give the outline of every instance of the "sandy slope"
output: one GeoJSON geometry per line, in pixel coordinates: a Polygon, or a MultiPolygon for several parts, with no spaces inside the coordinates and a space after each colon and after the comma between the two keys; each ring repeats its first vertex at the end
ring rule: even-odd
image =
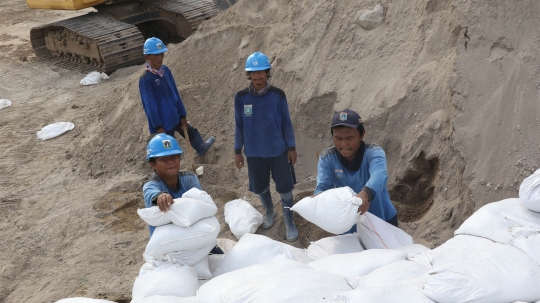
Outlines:
{"type": "MultiPolygon", "coordinates": [[[[176,78],[187,107],[190,121],[205,135],[217,135],[216,145],[206,156],[195,159],[206,168],[201,183],[219,205],[222,226],[221,237],[234,239],[223,220],[223,204],[244,196],[260,209],[258,200],[247,191],[247,171],[237,171],[232,162],[234,125],[232,95],[248,83],[243,74],[244,59],[254,51],[263,51],[273,59],[273,84],[287,92],[297,138],[298,152],[296,200],[310,194],[315,186],[317,152],[332,144],[327,126],[333,111],[348,107],[358,111],[367,123],[366,141],[380,145],[387,151],[391,196],[399,210],[400,226],[415,237],[415,242],[434,247],[445,241],[466,217],[481,205],[516,195],[520,181],[538,166],[540,117],[539,96],[539,7],[531,1],[428,1],[252,0],[238,2],[235,7],[204,24],[200,31],[180,45],[172,46],[165,60],[176,78]],[[358,15],[380,3],[386,8],[385,21],[372,30],[364,30],[357,21],[358,15]]],[[[0,59],[3,72],[0,76],[0,97],[13,101],[13,106],[0,110],[0,209],[3,213],[0,222],[0,302],[52,302],[65,297],[85,296],[129,303],[133,282],[142,263],[142,255],[148,236],[147,228],[136,215],[136,209],[143,206],[140,190],[150,172],[143,155],[149,136],[138,93],[137,80],[142,68],[134,67],[119,70],[97,86],[84,87],[79,84],[84,75],[40,63],[31,52],[28,32],[32,26],[78,14],[70,12],[29,10],[22,0],[10,0],[0,3],[0,59]],[[37,141],[35,132],[46,125],[58,121],[73,121],[76,129],[53,140],[37,141]]],[[[327,234],[301,218],[295,218],[301,232],[296,246],[304,247],[327,234]]],[[[263,233],[275,239],[285,239],[281,215],[275,228],[263,233]]]]}

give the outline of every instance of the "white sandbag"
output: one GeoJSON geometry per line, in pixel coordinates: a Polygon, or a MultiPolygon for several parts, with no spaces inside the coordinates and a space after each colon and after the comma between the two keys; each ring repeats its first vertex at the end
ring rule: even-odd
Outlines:
{"type": "Polygon", "coordinates": [[[364,250],[359,241],[357,236],[353,234],[348,234],[344,235],[341,235],[330,237],[323,238],[317,241],[311,243],[308,247],[305,253],[314,260],[317,260],[333,254],[344,254],[351,253],[360,252],[364,250]]]}
{"type": "Polygon", "coordinates": [[[423,265],[425,267],[430,268],[435,265],[438,260],[442,260],[446,262],[461,260],[469,256],[480,252],[490,247],[494,242],[488,239],[469,235],[457,235],[447,241],[435,249],[416,253],[409,253],[407,259],[423,265]]]}
{"type": "Polygon", "coordinates": [[[199,279],[210,279],[212,278],[212,274],[209,267],[209,256],[207,255],[199,262],[193,265],[193,269],[194,269],[199,279]]]}
{"type": "Polygon", "coordinates": [[[226,254],[225,257],[219,266],[214,272],[214,278],[228,272],[237,270],[249,266],[271,261],[280,256],[284,257],[288,259],[295,260],[294,254],[282,243],[274,240],[262,235],[252,234],[245,234],[233,248],[233,249],[226,254]]]}
{"type": "Polygon", "coordinates": [[[211,254],[213,255],[209,255],[208,258],[209,269],[213,277],[215,271],[219,266],[225,257],[225,254],[211,254]]]}
{"type": "Polygon", "coordinates": [[[156,228],[146,247],[146,249],[143,255],[145,259],[155,257],[153,258],[158,258],[168,253],[179,251],[193,251],[208,246],[209,244],[216,243],[217,236],[220,230],[220,225],[218,221],[215,217],[210,217],[199,220],[188,228],[178,226],[174,224],[169,224],[156,227],[156,228]]]}
{"type": "Polygon", "coordinates": [[[213,241],[208,243],[208,244],[197,249],[190,249],[177,251],[173,251],[169,253],[163,255],[151,257],[147,256],[143,256],[146,262],[159,265],[161,261],[162,262],[179,263],[177,264],[185,265],[194,266],[207,256],[212,249],[217,245],[217,241],[213,241]]]}
{"type": "Polygon", "coordinates": [[[295,260],[302,263],[307,264],[313,261],[315,260],[306,254],[307,250],[306,249],[298,248],[288,244],[280,242],[286,248],[293,254],[295,260]]]}
{"type": "Polygon", "coordinates": [[[37,137],[42,140],[46,140],[59,136],[64,133],[74,128],[74,124],[70,122],[55,122],[57,123],[50,124],[44,127],[39,131],[37,133],[37,137]]]}
{"type": "Polygon", "coordinates": [[[419,281],[415,281],[410,283],[396,284],[389,286],[362,288],[357,289],[343,293],[333,298],[329,303],[398,303],[436,303],[424,295],[421,282],[419,281]]]}
{"type": "Polygon", "coordinates": [[[217,239],[218,245],[222,250],[225,253],[227,253],[236,245],[237,241],[232,240],[223,238],[219,238],[217,239]]]}
{"type": "Polygon", "coordinates": [[[389,249],[373,249],[355,253],[333,255],[308,263],[308,265],[317,270],[335,274],[339,274],[346,277],[349,276],[357,276],[366,275],[378,268],[390,263],[400,260],[405,260],[407,255],[406,253],[389,249]]]}
{"type": "Polygon", "coordinates": [[[211,280],[201,287],[198,292],[198,300],[209,303],[256,302],[293,302],[297,303],[328,302],[328,298],[351,289],[343,277],[316,271],[308,266],[292,260],[284,259],[279,259],[265,263],[254,265],[224,274],[211,280]]]}
{"type": "Polygon", "coordinates": [[[536,236],[529,238],[517,239],[514,241],[513,246],[519,249],[533,259],[536,263],[540,265],[540,235],[536,235],[536,236]]]}
{"type": "Polygon", "coordinates": [[[97,84],[101,82],[101,80],[109,79],[108,75],[107,74],[102,72],[102,73],[95,71],[88,73],[80,82],[80,84],[85,85],[92,85],[97,84]]]}
{"type": "Polygon", "coordinates": [[[540,212],[540,168],[528,177],[524,179],[520,186],[519,191],[519,197],[524,206],[530,210],[537,212],[540,212]]]}
{"type": "Polygon", "coordinates": [[[68,298],[57,301],[54,303],[114,303],[116,302],[106,300],[98,299],[87,298],[81,297],[75,297],[71,298],[68,298]]]}
{"type": "Polygon", "coordinates": [[[411,244],[413,245],[408,245],[397,248],[394,248],[394,250],[396,250],[408,253],[418,253],[430,251],[430,249],[423,245],[419,244],[411,244]]]}
{"type": "Polygon", "coordinates": [[[456,235],[464,234],[487,238],[500,243],[507,244],[511,244],[517,239],[530,237],[536,235],[534,230],[540,228],[540,213],[535,212],[530,210],[524,206],[520,199],[516,198],[512,198],[497,202],[493,202],[483,206],[467,219],[454,233],[456,235]],[[525,231],[530,228],[530,232],[525,231]]]}
{"type": "Polygon", "coordinates": [[[151,269],[153,270],[141,270],[141,274],[137,277],[133,286],[132,295],[132,301],[137,301],[147,297],[158,295],[167,296],[188,297],[195,296],[198,288],[198,279],[194,269],[189,266],[184,266],[177,264],[170,264],[170,263],[151,269]]]}
{"type": "Polygon", "coordinates": [[[437,262],[425,278],[424,287],[424,293],[433,300],[440,303],[470,302],[471,303],[504,303],[516,301],[522,301],[531,302],[540,298],[540,266],[532,259],[515,247],[494,242],[490,247],[471,255],[464,259],[448,262],[437,262]]]}
{"type": "Polygon", "coordinates": [[[166,213],[161,211],[158,206],[152,206],[152,207],[140,209],[137,210],[137,213],[142,220],[149,225],[157,227],[157,226],[161,226],[163,225],[172,223],[169,217],[166,213]]]}
{"type": "Polygon", "coordinates": [[[236,199],[225,204],[224,210],[225,222],[228,223],[232,233],[239,239],[246,233],[255,233],[258,227],[262,224],[263,220],[263,215],[259,212],[248,202],[244,200],[240,199],[236,199]]]}
{"type": "Polygon", "coordinates": [[[378,249],[376,248],[385,249],[393,249],[414,244],[412,237],[402,230],[388,223],[374,215],[368,212],[358,217],[357,230],[357,234],[361,244],[366,249],[378,249]]]}
{"type": "Polygon", "coordinates": [[[170,219],[172,223],[181,227],[189,227],[196,222],[202,219],[215,216],[217,212],[217,207],[214,202],[205,202],[205,201],[188,198],[177,198],[166,213],[166,214],[170,219]]]}
{"type": "Polygon", "coordinates": [[[205,191],[201,190],[197,188],[191,188],[182,195],[182,198],[189,198],[202,201],[209,203],[215,204],[213,200],[209,194],[205,191]]]}
{"type": "Polygon", "coordinates": [[[291,209],[308,221],[316,225],[326,231],[335,234],[341,234],[347,232],[356,222],[358,215],[358,205],[353,204],[352,201],[356,194],[350,187],[342,187],[340,188],[330,189],[323,192],[313,198],[309,197],[305,197],[294,205],[291,209]]]}
{"type": "Polygon", "coordinates": [[[157,295],[153,296],[147,297],[137,301],[131,301],[131,303],[201,303],[196,300],[196,296],[186,297],[168,296],[157,295]]]}
{"type": "Polygon", "coordinates": [[[429,269],[415,262],[404,260],[399,260],[385,265],[374,270],[370,273],[366,275],[360,276],[347,277],[346,279],[351,287],[354,289],[359,288],[373,287],[388,286],[393,284],[406,283],[415,280],[421,281],[422,276],[426,274],[429,270],[429,269]]]}
{"type": "Polygon", "coordinates": [[[4,99],[0,99],[0,109],[2,109],[8,107],[12,105],[12,102],[10,100],[4,99]]]}

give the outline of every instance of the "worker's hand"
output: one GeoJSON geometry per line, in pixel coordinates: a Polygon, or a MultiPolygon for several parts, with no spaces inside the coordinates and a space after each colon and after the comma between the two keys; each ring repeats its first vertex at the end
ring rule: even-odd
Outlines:
{"type": "Polygon", "coordinates": [[[296,150],[290,150],[292,151],[288,151],[288,163],[290,163],[294,166],[296,162],[297,158],[297,155],[296,150]]]}
{"type": "Polygon", "coordinates": [[[369,200],[369,198],[366,192],[365,191],[361,191],[355,196],[362,200],[362,204],[359,207],[358,212],[362,215],[366,212],[368,211],[370,205],[369,200]]]}
{"type": "Polygon", "coordinates": [[[180,122],[181,123],[181,127],[184,128],[186,128],[187,130],[188,126],[188,123],[186,118],[182,118],[180,122]]]}
{"type": "Polygon", "coordinates": [[[163,128],[159,128],[158,130],[157,128],[157,133],[160,134],[161,133],[165,133],[164,129],[163,128]]]}
{"type": "Polygon", "coordinates": [[[244,159],[243,155],[239,154],[235,154],[235,156],[234,158],[236,167],[240,170],[244,165],[244,159]]]}
{"type": "Polygon", "coordinates": [[[163,193],[159,195],[157,199],[157,204],[160,210],[160,211],[164,212],[168,211],[170,207],[174,202],[173,197],[169,194],[167,193],[163,193]]]}

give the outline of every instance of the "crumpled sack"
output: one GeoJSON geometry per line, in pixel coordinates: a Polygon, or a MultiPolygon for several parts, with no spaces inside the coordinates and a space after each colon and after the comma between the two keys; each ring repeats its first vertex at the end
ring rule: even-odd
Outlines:
{"type": "Polygon", "coordinates": [[[83,85],[92,85],[97,84],[101,82],[101,80],[109,79],[109,76],[105,73],[100,73],[96,71],[93,71],[86,75],[86,77],[81,80],[80,83],[83,85]]]}
{"type": "Polygon", "coordinates": [[[0,109],[1,109],[11,106],[12,102],[10,100],[4,99],[0,99],[0,109]]]}
{"type": "Polygon", "coordinates": [[[528,177],[524,179],[520,186],[519,193],[519,197],[523,204],[529,209],[536,212],[540,212],[540,168],[528,177]]]}
{"type": "Polygon", "coordinates": [[[262,224],[263,220],[263,215],[259,212],[248,202],[244,200],[240,199],[236,199],[225,204],[224,210],[225,222],[229,224],[232,233],[239,239],[246,233],[255,233],[258,227],[262,224]]]}
{"type": "Polygon", "coordinates": [[[38,139],[45,140],[53,138],[59,136],[64,133],[74,128],[74,124],[70,122],[55,122],[57,123],[50,124],[44,127],[39,131],[37,133],[38,139]]]}

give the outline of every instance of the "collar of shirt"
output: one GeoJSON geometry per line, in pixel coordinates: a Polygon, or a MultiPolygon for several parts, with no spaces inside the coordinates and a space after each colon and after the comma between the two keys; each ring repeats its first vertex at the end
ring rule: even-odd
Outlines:
{"type": "Polygon", "coordinates": [[[159,70],[157,70],[153,68],[147,63],[146,66],[146,70],[154,74],[160,76],[158,77],[163,77],[164,71],[163,65],[159,70]]]}
{"type": "Polygon", "coordinates": [[[259,96],[264,95],[270,88],[271,87],[269,83],[267,82],[266,81],[266,85],[264,88],[260,90],[256,90],[256,89],[251,82],[248,86],[248,88],[249,92],[254,95],[259,96]]]}

